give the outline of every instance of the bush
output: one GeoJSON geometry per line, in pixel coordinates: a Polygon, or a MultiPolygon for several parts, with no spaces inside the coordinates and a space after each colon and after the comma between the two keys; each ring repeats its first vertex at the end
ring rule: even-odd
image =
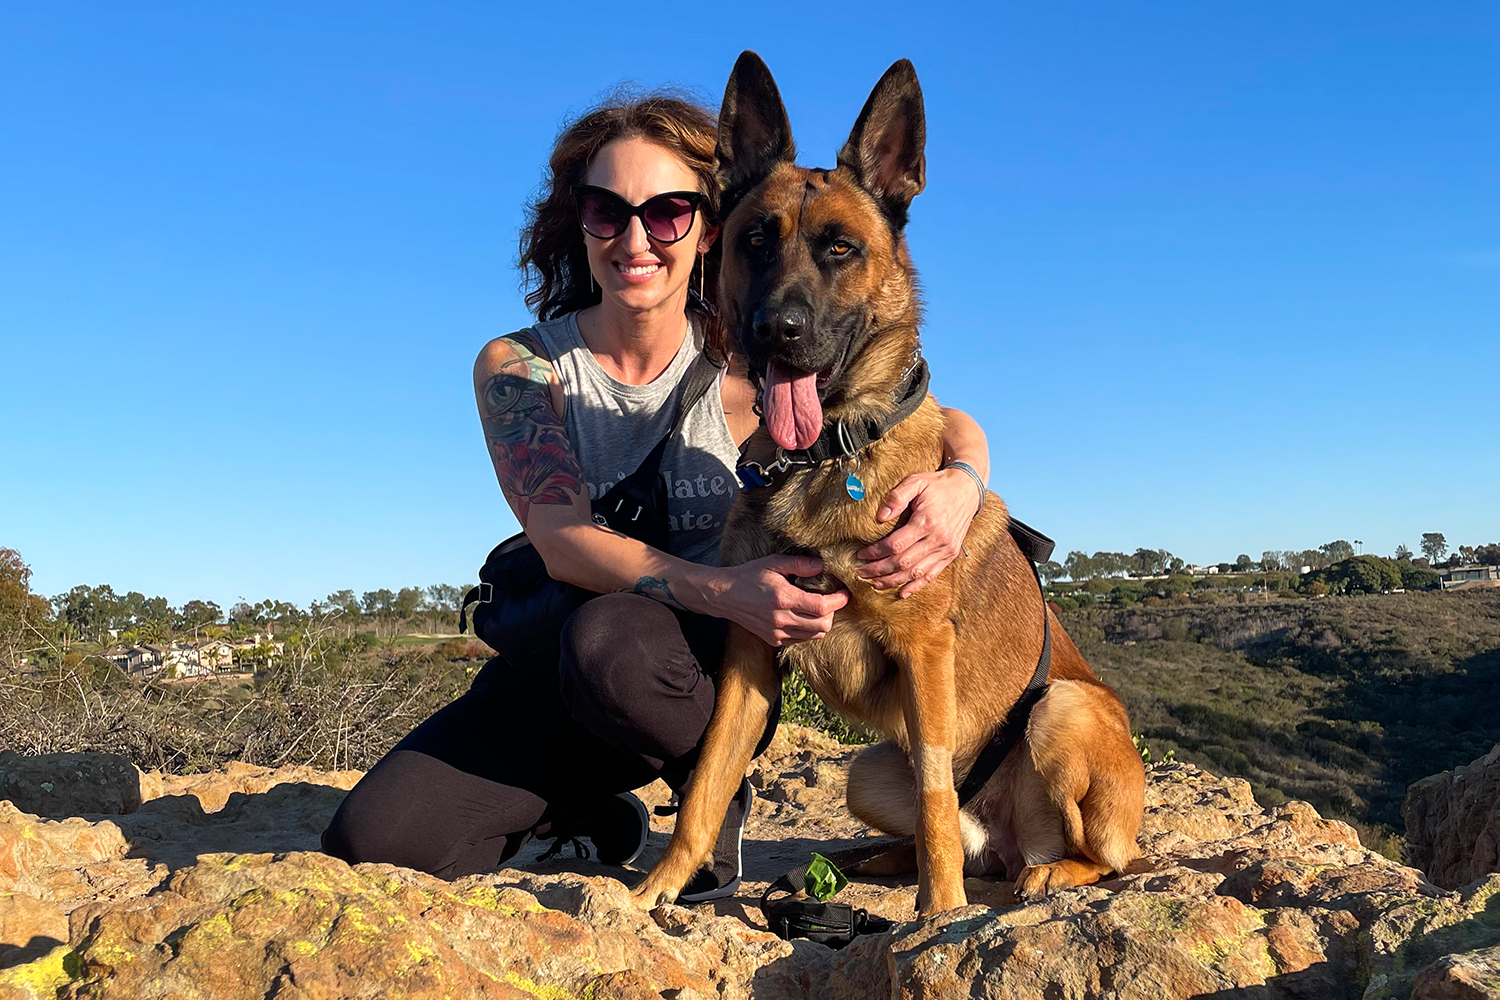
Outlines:
{"type": "Polygon", "coordinates": [[[849,722],[827,707],[812,689],[800,671],[791,670],[782,679],[782,720],[819,729],[844,744],[866,744],[876,741],[879,736],[859,724],[849,722]]]}

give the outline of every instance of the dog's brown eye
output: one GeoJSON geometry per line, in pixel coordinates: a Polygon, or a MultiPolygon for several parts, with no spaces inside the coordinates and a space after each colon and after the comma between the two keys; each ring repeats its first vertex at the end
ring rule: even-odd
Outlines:
{"type": "Polygon", "coordinates": [[[829,251],[833,256],[840,257],[847,255],[853,248],[852,244],[841,240],[836,240],[829,246],[829,251]]]}
{"type": "Polygon", "coordinates": [[[748,241],[750,246],[755,247],[760,247],[764,245],[765,241],[765,236],[759,232],[750,234],[748,241]]]}

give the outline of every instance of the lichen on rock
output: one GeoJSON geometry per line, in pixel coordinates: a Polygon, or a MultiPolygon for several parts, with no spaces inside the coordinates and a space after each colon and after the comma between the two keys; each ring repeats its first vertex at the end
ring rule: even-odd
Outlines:
{"type": "MultiPolygon", "coordinates": [[[[1451,891],[1363,847],[1351,829],[1298,802],[1262,809],[1245,782],[1175,763],[1150,767],[1141,860],[1107,881],[1022,905],[1004,881],[966,879],[970,906],[916,921],[913,879],[855,880],[838,898],[899,921],[891,932],[860,938],[841,952],[768,934],[755,904],[766,883],[816,850],[836,850],[872,835],[842,805],[843,786],[853,751],[811,731],[785,726],[750,776],[759,793],[747,828],[745,884],[737,898],[699,907],[664,906],[647,915],[631,907],[627,887],[640,873],[560,857],[538,864],[539,845],[522,853],[516,867],[450,882],[387,865],[349,865],[316,852],[318,835],[357,774],[236,766],[208,776],[141,775],[142,801],[132,813],[47,820],[0,803],[0,950],[0,1000],[48,998],[425,997],[590,998],[834,998],[969,996],[990,998],[1365,997],[1500,997],[1500,875],[1451,891]]],[[[669,832],[655,829],[642,867],[658,857],[669,832]]],[[[656,785],[642,793],[654,805],[668,796],[656,785]]]]}

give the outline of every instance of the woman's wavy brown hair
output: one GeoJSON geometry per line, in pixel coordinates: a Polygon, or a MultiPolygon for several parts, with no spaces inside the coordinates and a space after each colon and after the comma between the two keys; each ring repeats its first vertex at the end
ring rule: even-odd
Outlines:
{"type": "MultiPolygon", "coordinates": [[[[527,305],[539,320],[550,319],[600,302],[602,293],[591,279],[585,243],[572,192],[573,186],[584,183],[588,167],[601,148],[616,139],[640,137],[678,156],[698,178],[698,187],[708,198],[700,211],[706,225],[717,219],[718,195],[714,172],[717,130],[714,114],[687,97],[667,92],[654,92],[642,96],[622,90],[563,127],[549,159],[549,174],[538,194],[527,204],[527,221],[521,232],[519,265],[523,272],[527,305]]],[[[716,240],[694,269],[688,286],[696,291],[701,277],[705,299],[714,302],[721,249],[716,240]]],[[[704,324],[707,346],[719,359],[727,356],[724,331],[710,316],[704,324]]]]}

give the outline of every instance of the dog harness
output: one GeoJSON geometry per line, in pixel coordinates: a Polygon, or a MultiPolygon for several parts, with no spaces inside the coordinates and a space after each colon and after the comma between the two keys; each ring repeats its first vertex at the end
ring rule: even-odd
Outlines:
{"type": "MultiPolygon", "coordinates": [[[[841,949],[860,934],[879,933],[892,928],[892,921],[845,904],[792,898],[803,886],[809,866],[803,865],[779,877],[763,892],[760,907],[771,931],[784,939],[803,938],[841,949]]],[[[1009,753],[1023,737],[1031,712],[1045,691],[1050,673],[1051,647],[1050,616],[1043,591],[1044,637],[1038,663],[1025,689],[979,753],[958,789],[959,808],[966,806],[994,775],[1009,753]]],[[[1051,557],[1056,543],[1024,523],[1012,518],[1009,524],[1010,535],[1029,562],[1041,592],[1038,564],[1051,557]]],[[[877,841],[830,854],[827,859],[840,868],[856,865],[914,841],[913,837],[877,841]]]]}

